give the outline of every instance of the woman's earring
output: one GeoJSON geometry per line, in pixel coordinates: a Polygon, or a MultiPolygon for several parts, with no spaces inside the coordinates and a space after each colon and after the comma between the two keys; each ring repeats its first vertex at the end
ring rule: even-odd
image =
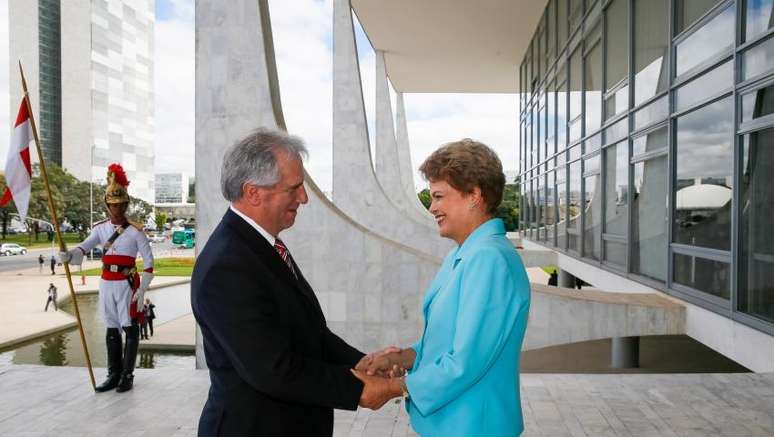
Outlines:
{"type": "Polygon", "coordinates": [[[469,209],[472,210],[478,205],[476,203],[472,203],[469,205],[469,209]]]}

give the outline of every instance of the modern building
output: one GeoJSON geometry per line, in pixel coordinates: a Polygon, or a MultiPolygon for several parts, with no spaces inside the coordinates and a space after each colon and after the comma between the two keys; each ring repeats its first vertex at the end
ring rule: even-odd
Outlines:
{"type": "Polygon", "coordinates": [[[155,204],[180,204],[187,203],[189,186],[189,180],[186,174],[182,173],[160,173],[155,175],[155,204]]]}
{"type": "MultiPolygon", "coordinates": [[[[20,60],[23,65],[46,159],[63,167],[80,179],[104,182],[107,166],[114,161],[122,163],[131,181],[130,194],[150,202],[154,201],[154,101],[153,64],[155,0],[75,0],[64,2],[56,0],[9,0],[10,60],[20,60]]],[[[16,114],[21,97],[21,87],[17,62],[10,62],[10,114],[16,114]]]]}
{"type": "Polygon", "coordinates": [[[693,312],[695,325],[691,335],[736,359],[751,356],[774,336],[774,250],[767,231],[774,223],[770,210],[774,193],[768,180],[774,159],[774,99],[774,45],[771,1],[595,0],[538,2],[545,6],[520,65],[520,176],[522,192],[522,228],[527,239],[560,254],[570,272],[599,287],[636,283],[668,294],[689,304],[689,332],[693,312]]]}

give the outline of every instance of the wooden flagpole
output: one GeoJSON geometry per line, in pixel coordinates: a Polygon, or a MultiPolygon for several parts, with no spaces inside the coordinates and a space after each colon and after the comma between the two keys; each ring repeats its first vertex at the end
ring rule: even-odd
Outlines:
{"type": "MultiPolygon", "coordinates": [[[[59,241],[59,248],[61,252],[67,251],[66,245],[62,237],[50,187],[42,149],[37,131],[32,109],[28,94],[27,86],[21,63],[19,60],[19,67],[22,81],[24,97],[25,100],[39,159],[41,171],[44,180],[44,184],[48,197],[48,204],[55,232],[59,241]]],[[[63,263],[66,275],[72,301],[75,311],[79,332],[88,370],[92,388],[96,390],[96,385],[89,353],[86,341],[70,270],[68,262],[63,263]]]]}

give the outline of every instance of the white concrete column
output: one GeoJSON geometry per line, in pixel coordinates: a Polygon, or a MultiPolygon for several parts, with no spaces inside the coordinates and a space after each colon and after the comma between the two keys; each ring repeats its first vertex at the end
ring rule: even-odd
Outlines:
{"type": "Polygon", "coordinates": [[[376,120],[375,127],[375,152],[376,156],[375,169],[378,181],[390,200],[406,215],[416,221],[427,226],[432,233],[437,227],[428,214],[420,214],[406,195],[402,181],[402,175],[393,119],[393,115],[387,74],[383,51],[376,49],[375,54],[376,59],[375,64],[375,102],[376,106],[375,111],[376,120]]]}
{"type": "Polygon", "coordinates": [[[443,239],[424,222],[420,223],[408,216],[390,199],[377,179],[372,164],[355,39],[350,0],[334,0],[333,6],[333,202],[348,215],[367,228],[382,236],[436,257],[444,257],[453,246],[452,241],[443,239]]]}
{"type": "Polygon", "coordinates": [[[633,337],[616,337],[611,339],[611,368],[617,369],[632,368],[639,368],[639,351],[640,337],[635,336],[633,337]]]}
{"type": "Polygon", "coordinates": [[[403,192],[407,198],[409,203],[419,217],[424,219],[435,225],[435,222],[432,216],[418,198],[418,194],[414,182],[414,174],[412,160],[410,152],[410,145],[407,126],[407,121],[403,93],[397,91],[396,102],[396,137],[398,157],[398,162],[403,192]]]}
{"type": "MultiPolygon", "coordinates": [[[[353,220],[329,201],[308,174],[305,185],[310,201],[301,207],[294,226],[280,234],[318,298],[330,328],[349,342],[365,352],[393,344],[405,346],[417,340],[422,330],[421,297],[439,266],[436,258],[376,234],[353,220]]],[[[258,127],[284,128],[267,1],[241,0],[226,2],[215,0],[197,0],[196,8],[196,156],[198,244],[197,251],[202,249],[228,206],[219,191],[220,168],[225,148],[239,140],[258,127]]],[[[205,367],[201,334],[197,332],[197,368],[205,367]]]]}

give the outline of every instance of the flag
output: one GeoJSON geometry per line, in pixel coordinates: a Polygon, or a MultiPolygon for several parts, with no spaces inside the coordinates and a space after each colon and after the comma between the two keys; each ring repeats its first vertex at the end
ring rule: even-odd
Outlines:
{"type": "Polygon", "coordinates": [[[13,199],[22,221],[26,218],[29,202],[31,187],[31,166],[29,144],[33,139],[32,129],[25,96],[22,100],[13,131],[8,153],[5,170],[6,188],[0,201],[0,207],[9,203],[13,199]]]}

